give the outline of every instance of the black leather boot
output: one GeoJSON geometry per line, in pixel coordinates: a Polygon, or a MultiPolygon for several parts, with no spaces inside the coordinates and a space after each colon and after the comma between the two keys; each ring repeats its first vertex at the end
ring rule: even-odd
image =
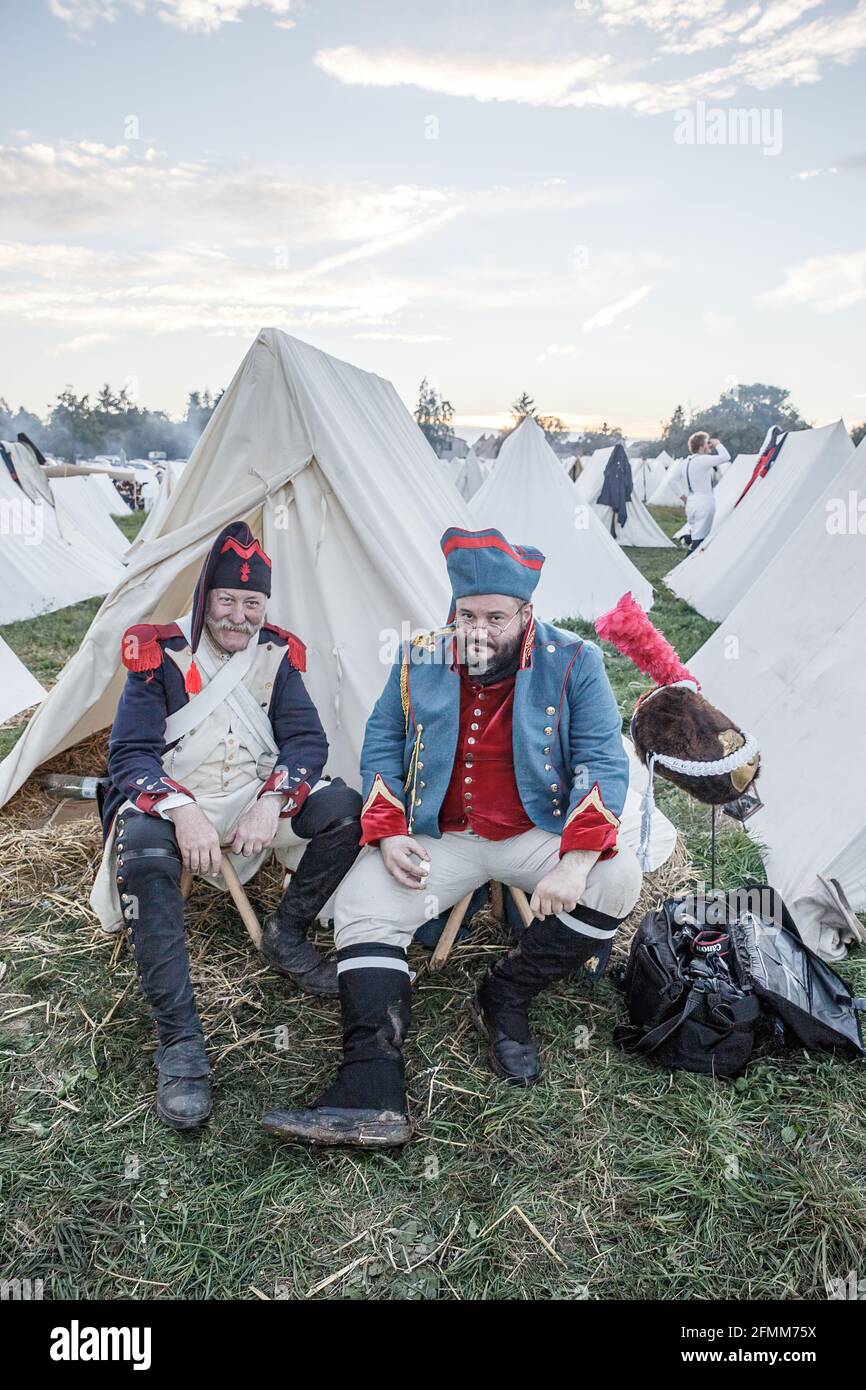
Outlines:
{"type": "Polygon", "coordinates": [[[404,950],[371,942],[343,949],[338,955],[344,1055],[337,1076],[329,1088],[308,1106],[297,1110],[267,1112],[262,1121],[266,1130],[279,1139],[324,1146],[392,1147],[405,1143],[413,1132],[407,1113],[402,1045],[411,1018],[411,982],[404,950]]]}
{"type": "Polygon", "coordinates": [[[469,1012],[477,1028],[489,1044],[488,1060],[494,1072],[510,1084],[528,1086],[539,1080],[540,1070],[537,1046],[529,1030],[528,1003],[548,985],[569,975],[598,950],[601,938],[582,934],[579,929],[582,922],[601,932],[613,934],[619,921],[597,911],[579,907],[570,915],[577,929],[569,928],[555,916],[535,920],[521,932],[518,946],[495,962],[480,980],[475,996],[469,1002],[469,1012]]]}
{"type": "Polygon", "coordinates": [[[121,812],[117,822],[117,880],[124,917],[139,978],[156,1024],[160,1041],[155,1063],[158,1068],[157,1111],[164,1122],[177,1129],[191,1129],[204,1124],[212,1110],[208,1076],[209,1070],[191,982],[180,884],[181,862],[172,822],[138,812],[121,812]]]}
{"type": "Polygon", "coordinates": [[[360,795],[337,779],[330,785],[309,797],[296,818],[294,827],[300,836],[310,836],[310,841],[275,913],[268,916],[263,925],[261,952],[276,971],[291,978],[303,992],[318,996],[339,997],[336,961],[323,961],[317,949],[308,939],[308,934],[321,909],[348,871],[360,851],[360,795]]]}
{"type": "Polygon", "coordinates": [[[158,1069],[157,1112],[165,1123],[178,1130],[195,1129],[205,1124],[212,1111],[212,1098],[208,1079],[210,1070],[202,1038],[195,1038],[159,1047],[155,1063],[158,1069]]]}

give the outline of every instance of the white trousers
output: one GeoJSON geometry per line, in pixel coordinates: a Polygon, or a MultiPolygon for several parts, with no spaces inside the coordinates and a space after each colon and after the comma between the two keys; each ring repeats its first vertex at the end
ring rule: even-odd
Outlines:
{"type": "Polygon", "coordinates": [[[705,539],[711,531],[715,514],[716,500],[713,492],[705,493],[692,492],[688,495],[686,505],[687,528],[693,542],[705,539]]]}
{"type": "MultiPolygon", "coordinates": [[[[450,907],[468,893],[491,880],[519,888],[531,895],[540,879],[559,864],[560,836],[536,828],[506,840],[490,841],[471,832],[447,833],[438,839],[423,835],[414,837],[430,854],[430,873],[425,885],[415,890],[401,886],[387,872],[379,848],[365,848],[339,887],[334,904],[335,944],[340,949],[367,941],[407,948],[417,928],[450,907]]],[[[616,856],[593,864],[580,905],[621,920],[631,911],[640,893],[642,876],[635,853],[621,843],[616,856]]],[[[564,912],[558,915],[563,923],[582,934],[602,940],[615,935],[615,929],[598,929],[564,912]]]]}

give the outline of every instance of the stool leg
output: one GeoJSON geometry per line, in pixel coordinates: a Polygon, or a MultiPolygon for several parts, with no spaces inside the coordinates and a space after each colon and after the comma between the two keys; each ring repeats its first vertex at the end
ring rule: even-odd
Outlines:
{"type": "Polygon", "coordinates": [[[493,881],[490,885],[490,891],[489,906],[491,913],[497,921],[502,922],[504,919],[504,901],[503,886],[501,883],[493,881]]]}
{"type": "Polygon", "coordinates": [[[473,889],[455,904],[451,911],[429,962],[429,968],[431,972],[439,970],[445,965],[472,898],[473,889]]]}

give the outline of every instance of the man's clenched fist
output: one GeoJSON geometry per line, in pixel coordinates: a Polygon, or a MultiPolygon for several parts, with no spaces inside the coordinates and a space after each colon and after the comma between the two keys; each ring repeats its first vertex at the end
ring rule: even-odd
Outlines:
{"type": "Polygon", "coordinates": [[[426,883],[429,875],[430,857],[427,851],[411,836],[393,836],[384,838],[380,841],[379,846],[382,857],[389,874],[402,886],[415,889],[422,888],[426,883]],[[417,864],[412,856],[417,856],[422,862],[417,864]]]}

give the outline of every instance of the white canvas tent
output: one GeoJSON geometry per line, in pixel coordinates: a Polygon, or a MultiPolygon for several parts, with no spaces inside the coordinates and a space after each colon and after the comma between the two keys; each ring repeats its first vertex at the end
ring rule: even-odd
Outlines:
{"type": "Polygon", "coordinates": [[[672,459],[665,466],[664,471],[659,473],[655,480],[655,486],[649,498],[649,505],[658,506],[672,506],[684,510],[682,499],[683,492],[681,476],[682,472],[683,460],[672,459]]]}
{"type": "Polygon", "coordinates": [[[473,526],[466,505],[442,475],[440,464],[391,384],[271,328],[260,332],[214,412],[166,509],[159,534],[140,546],[56,684],[0,770],[0,805],[46,760],[111,723],[125,674],[118,660],[122,634],[133,622],[174,620],[189,609],[198,572],[213,538],[230,520],[246,519],[275,561],[269,616],[308,643],[306,682],[330,740],[329,770],[357,784],[360,746],[367,717],[382,688],[401,639],[416,627],[440,626],[447,617],[450,595],[438,539],[448,526],[473,526]]]}
{"type": "Polygon", "coordinates": [[[62,535],[70,536],[72,527],[76,533],[84,536],[101,554],[121,559],[130,543],[112,518],[95,475],[79,477],[51,478],[50,485],[55,509],[62,535]]]}
{"type": "Polygon", "coordinates": [[[710,535],[717,530],[732,511],[749,480],[759,457],[759,454],[739,454],[727,469],[714,491],[716,506],[710,535]]]}
{"type": "Polygon", "coordinates": [[[778,552],[851,455],[854,447],[842,421],[820,428],[789,433],[770,472],[756,482],[743,500],[696,550],[670,572],[665,579],[670,588],[705,617],[721,622],[749,589],[768,561],[778,552]]]}
{"type": "Polygon", "coordinates": [[[579,500],[591,505],[605,529],[622,546],[671,547],[672,543],[659,526],[635,491],[629,499],[625,526],[621,526],[614,518],[612,507],[598,504],[598,498],[603,488],[605,469],[617,445],[596,450],[584,463],[584,468],[573,486],[579,500]]]}
{"type": "Polygon", "coordinates": [[[103,473],[95,473],[90,474],[91,481],[102,496],[104,505],[109,516],[114,517],[131,514],[132,510],[127,502],[121,495],[110,476],[103,473]]]}
{"type": "Polygon", "coordinates": [[[839,931],[845,918],[820,905],[831,898],[818,876],[837,880],[855,911],[866,911],[866,746],[861,730],[866,673],[866,523],[861,500],[866,492],[866,444],[862,443],[825,485],[796,529],[776,551],[721,627],[688,663],[709,697],[759,740],[763,765],[757,785],[765,805],[746,826],[767,848],[768,881],[779,890],[812,944],[826,955],[840,955],[839,931]],[[731,659],[731,638],[736,638],[736,659],[731,659]]]}
{"type": "Polygon", "coordinates": [[[460,465],[455,475],[454,481],[458,491],[467,503],[478,492],[482,485],[485,477],[473,446],[464,459],[460,460],[460,465]]]}
{"type": "Polygon", "coordinates": [[[0,467],[0,520],[4,565],[4,581],[0,589],[0,624],[34,617],[107,592],[123,571],[118,560],[99,551],[67,516],[58,516],[50,490],[51,503],[32,500],[12,478],[4,465],[0,467]]]}
{"type": "Polygon", "coordinates": [[[143,542],[159,534],[170,499],[180,481],[187,466],[188,460],[171,460],[166,463],[162,478],[158,484],[155,496],[153,492],[154,480],[149,478],[141,488],[147,514],[143,525],[127,551],[127,558],[139,548],[143,542]]]}
{"type": "Polygon", "coordinates": [[[579,504],[572,483],[538,425],[529,416],[504,441],[495,468],[468,506],[476,528],[495,527],[515,543],[534,545],[547,556],[534,600],[538,616],[549,621],[573,616],[591,620],[614,605],[624,592],[630,591],[646,610],[653,602],[652,588],[602,525],[592,506],[579,504]]]}
{"type": "Polygon", "coordinates": [[[0,724],[26,709],[39,703],[45,696],[45,691],[39,682],[31,674],[0,635],[0,724]]]}
{"type": "Polygon", "coordinates": [[[673,461],[663,449],[660,454],[654,458],[635,458],[630,460],[636,493],[642,502],[649,503],[656,488],[667,467],[673,461]]]}

